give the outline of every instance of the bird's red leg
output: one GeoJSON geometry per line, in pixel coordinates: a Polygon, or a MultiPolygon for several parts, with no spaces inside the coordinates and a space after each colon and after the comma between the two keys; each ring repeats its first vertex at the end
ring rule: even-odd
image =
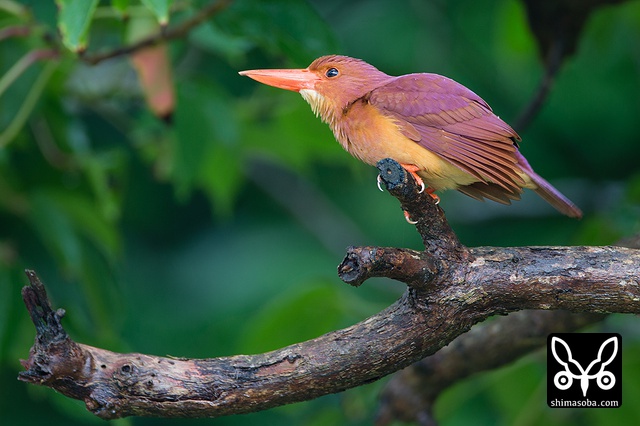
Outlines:
{"type": "MultiPolygon", "coordinates": [[[[416,172],[420,170],[417,166],[409,164],[404,164],[400,163],[414,178],[419,185],[420,185],[421,189],[418,193],[422,193],[425,189],[425,184],[421,177],[416,172]]],[[[439,196],[434,193],[435,189],[430,187],[426,187],[427,192],[435,201],[437,205],[440,201],[439,196]]]]}
{"type": "MultiPolygon", "coordinates": [[[[420,187],[419,193],[424,192],[426,186],[425,186],[424,182],[420,176],[416,172],[421,169],[414,165],[400,163],[405,170],[412,175],[420,187]]],[[[377,185],[380,191],[383,191],[381,184],[382,183],[380,175],[378,175],[377,180],[377,185]]],[[[439,197],[433,195],[433,189],[427,189],[428,193],[435,199],[439,201],[439,197]]]]}
{"type": "MultiPolygon", "coordinates": [[[[420,170],[417,166],[410,164],[406,164],[400,163],[405,170],[412,175],[416,182],[420,187],[419,194],[426,190],[429,195],[434,199],[436,204],[440,203],[440,199],[438,195],[434,194],[435,191],[436,190],[430,187],[426,187],[424,182],[420,176],[416,172],[420,170]]],[[[406,221],[410,224],[416,224],[417,222],[412,220],[409,215],[408,211],[403,211],[406,221]]],[[[383,191],[381,184],[381,177],[382,176],[378,175],[377,180],[377,184],[380,191],[383,191]]]]}
{"type": "MultiPolygon", "coordinates": [[[[429,195],[434,199],[436,204],[440,203],[440,199],[438,195],[434,194],[435,189],[429,187],[425,187],[425,183],[422,179],[416,172],[420,170],[417,166],[410,164],[406,164],[400,163],[405,169],[405,170],[411,174],[421,188],[419,194],[426,190],[429,195]]],[[[413,221],[410,217],[408,211],[403,211],[406,221],[410,224],[416,224],[418,221],[413,221]]]]}
{"type": "Polygon", "coordinates": [[[421,193],[425,190],[425,186],[424,182],[420,176],[416,172],[420,170],[417,166],[410,164],[406,164],[400,163],[403,168],[412,175],[418,184],[421,188],[419,192],[420,193],[421,193]]]}
{"type": "Polygon", "coordinates": [[[403,210],[403,212],[405,219],[409,224],[414,225],[418,223],[417,221],[413,221],[410,217],[409,213],[407,211],[403,210]]]}
{"type": "Polygon", "coordinates": [[[435,189],[430,187],[427,187],[426,190],[429,195],[435,200],[435,205],[439,204],[440,200],[439,196],[436,194],[435,193],[435,189]]]}

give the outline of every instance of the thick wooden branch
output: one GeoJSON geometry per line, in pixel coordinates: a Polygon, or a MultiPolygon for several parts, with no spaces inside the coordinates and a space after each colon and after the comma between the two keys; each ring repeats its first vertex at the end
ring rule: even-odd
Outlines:
{"type": "MultiPolygon", "coordinates": [[[[429,275],[434,275],[434,279],[411,287],[421,292],[416,297],[425,302],[455,304],[465,309],[486,310],[494,314],[526,309],[563,309],[580,312],[606,312],[637,313],[640,291],[640,250],[620,247],[518,247],[504,248],[484,247],[468,249],[474,258],[472,262],[455,264],[449,260],[446,270],[434,274],[431,270],[433,263],[418,256],[404,256],[405,262],[402,267],[408,271],[409,285],[415,277],[414,271],[429,270],[429,275]]],[[[349,265],[349,280],[360,282],[372,277],[385,277],[398,279],[399,271],[384,268],[398,261],[398,249],[380,249],[376,247],[350,248],[346,261],[349,265]]],[[[339,270],[344,268],[344,261],[339,270]]]]}
{"type": "MultiPolygon", "coordinates": [[[[504,366],[533,351],[546,345],[548,335],[553,332],[558,333],[573,332],[606,319],[607,315],[587,313],[572,313],[565,311],[524,310],[496,319],[487,323],[477,324],[468,332],[459,336],[448,345],[433,355],[425,358],[395,374],[386,384],[381,393],[376,422],[377,426],[385,426],[397,420],[431,426],[438,424],[433,416],[433,407],[441,392],[461,380],[476,373],[504,366]]],[[[636,249],[640,248],[640,235],[618,241],[619,246],[636,249]]]]}
{"type": "Polygon", "coordinates": [[[601,321],[607,315],[586,313],[572,313],[565,311],[524,310],[484,323],[475,325],[470,331],[456,338],[448,345],[437,352],[398,372],[387,382],[382,391],[376,421],[376,426],[385,426],[396,421],[412,422],[422,425],[437,425],[433,415],[433,406],[441,392],[450,386],[474,374],[504,366],[535,350],[544,346],[550,333],[572,332],[601,321]]]}
{"type": "Polygon", "coordinates": [[[52,387],[65,395],[83,400],[89,410],[106,419],[128,416],[209,417],[249,412],[313,398],[364,384],[401,369],[436,352],[488,316],[526,309],[563,310],[600,313],[617,312],[640,313],[640,251],[615,247],[573,247],[467,248],[462,246],[446,223],[441,210],[428,194],[419,194],[415,183],[398,164],[388,160],[381,167],[382,181],[413,219],[425,242],[425,252],[389,248],[369,247],[351,248],[339,269],[340,277],[356,286],[373,276],[384,276],[405,282],[410,286],[401,298],[387,309],[353,326],[265,354],[207,359],[178,359],[136,354],[120,354],[72,342],[60,326],[61,312],[54,313],[35,274],[27,273],[32,284],[24,290],[24,300],[35,322],[38,335],[20,380],[52,387]]]}

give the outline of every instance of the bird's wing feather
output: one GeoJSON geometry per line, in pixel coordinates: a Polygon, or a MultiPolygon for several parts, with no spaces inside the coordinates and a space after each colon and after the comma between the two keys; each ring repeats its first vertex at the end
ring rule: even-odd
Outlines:
{"type": "Polygon", "coordinates": [[[370,92],[368,96],[368,102],[377,107],[384,113],[394,118],[405,135],[430,151],[438,155],[484,182],[492,182],[512,194],[518,194],[525,183],[520,176],[521,170],[518,164],[516,141],[520,139],[516,132],[507,124],[494,114],[488,104],[473,92],[455,81],[435,74],[410,74],[395,78],[370,92]]]}

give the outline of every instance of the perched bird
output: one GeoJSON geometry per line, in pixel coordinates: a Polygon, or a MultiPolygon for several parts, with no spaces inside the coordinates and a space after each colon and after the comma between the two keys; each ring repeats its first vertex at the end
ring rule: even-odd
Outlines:
{"type": "Polygon", "coordinates": [[[331,55],[317,58],[306,69],[270,69],[242,71],[241,74],[268,85],[299,92],[317,115],[330,126],[336,138],[347,152],[366,163],[374,165],[381,159],[392,158],[413,174],[419,184],[427,184],[429,193],[438,190],[455,189],[478,200],[488,199],[506,204],[519,199],[523,188],[532,189],[559,211],[567,216],[579,218],[583,215],[580,209],[534,171],[518,149],[519,135],[495,114],[487,103],[468,88],[444,76],[428,73],[417,73],[399,76],[389,76],[364,61],[346,56],[331,55]]]}

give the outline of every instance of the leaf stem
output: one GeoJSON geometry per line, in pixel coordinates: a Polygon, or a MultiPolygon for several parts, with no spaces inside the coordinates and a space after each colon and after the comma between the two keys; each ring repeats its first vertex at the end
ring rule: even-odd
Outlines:
{"type": "Polygon", "coordinates": [[[20,108],[9,125],[0,135],[0,149],[5,148],[16,136],[27,120],[53,72],[58,66],[58,61],[49,61],[46,64],[25,98],[20,108]]]}
{"type": "Polygon", "coordinates": [[[26,54],[15,63],[0,79],[0,97],[5,92],[8,87],[20,77],[25,70],[38,60],[57,56],[56,52],[49,50],[35,50],[26,54]]]}

